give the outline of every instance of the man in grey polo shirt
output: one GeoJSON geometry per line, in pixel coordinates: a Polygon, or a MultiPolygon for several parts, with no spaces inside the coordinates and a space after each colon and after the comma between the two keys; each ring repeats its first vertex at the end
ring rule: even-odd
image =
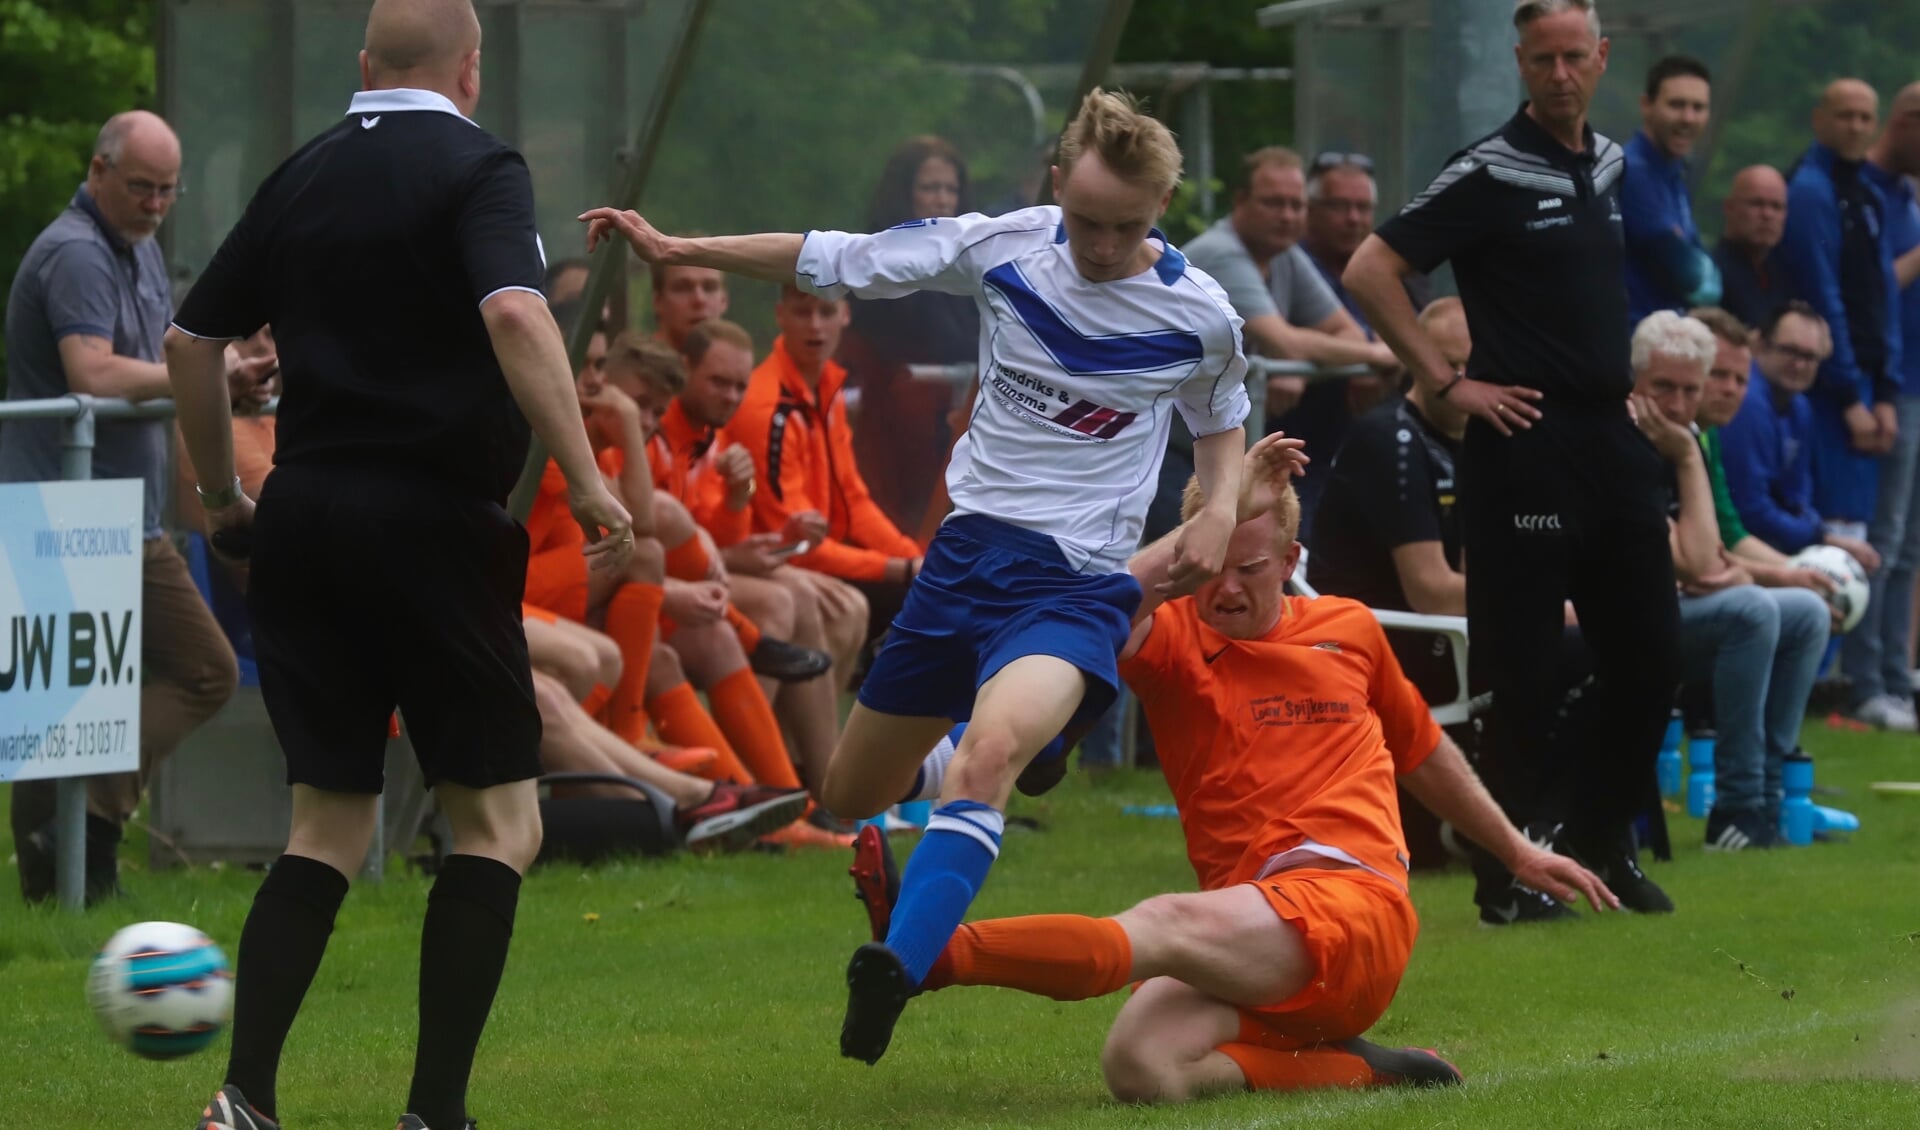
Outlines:
{"type": "MultiPolygon", "coordinates": [[[[1371,341],[1340,303],[1299,242],[1305,230],[1307,198],[1303,161],[1292,150],[1268,146],[1245,156],[1231,214],[1180,248],[1189,261],[1217,279],[1242,320],[1249,353],[1328,365],[1369,365],[1383,372],[1397,371],[1400,365],[1386,345],[1371,341]]],[[[1345,381],[1325,382],[1325,391],[1308,395],[1304,377],[1265,377],[1250,370],[1247,389],[1254,405],[1248,427],[1249,438],[1258,438],[1267,419],[1306,442],[1310,453],[1318,452],[1322,461],[1298,483],[1303,509],[1302,541],[1310,527],[1311,506],[1326,475],[1324,459],[1332,454],[1330,438],[1314,436],[1314,402],[1330,396],[1345,410],[1345,381]],[[1305,395],[1309,412],[1295,411],[1305,395]]],[[[1192,471],[1191,438],[1177,418],[1145,536],[1155,538],[1177,526],[1181,492],[1192,471]]]]}
{"type": "MultiPolygon", "coordinates": [[[[63,397],[72,393],[140,401],[171,394],[160,345],[171,316],[170,284],[162,254],[152,239],[179,192],[180,143],[164,121],[148,112],[115,115],[101,130],[84,182],[67,208],[36,238],[19,265],[8,299],[5,322],[10,400],[63,397]]],[[[88,779],[87,894],[90,902],[117,892],[117,850],[124,821],[135,811],[151,769],[230,698],[238,680],[235,656],[161,524],[167,482],[169,420],[101,420],[94,431],[93,478],[144,480],[140,771],[88,779]]],[[[38,902],[53,893],[53,783],[16,783],[11,810],[23,895],[38,902]]],[[[35,482],[61,479],[61,421],[35,420],[0,423],[0,482],[35,482]]],[[[236,402],[257,404],[274,359],[239,360],[230,354],[228,378],[236,402]]]]}

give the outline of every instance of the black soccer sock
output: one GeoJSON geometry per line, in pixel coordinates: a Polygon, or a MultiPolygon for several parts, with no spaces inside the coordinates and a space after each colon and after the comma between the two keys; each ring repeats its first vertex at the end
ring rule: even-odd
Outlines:
{"type": "Polygon", "coordinates": [[[432,888],[422,933],[419,997],[419,1042],[407,1109],[434,1130],[460,1130],[466,1124],[465,1101],[474,1055],[505,967],[522,877],[508,865],[486,857],[454,854],[447,859],[432,888]]]}
{"type": "Polygon", "coordinates": [[[277,1069],[286,1038],[324,954],[337,913],[349,888],[349,879],[327,863],[296,855],[283,855],[276,860],[258,890],[242,932],[237,957],[235,999],[227,1082],[239,1088],[251,1105],[270,1118],[275,1117],[277,1069]]]}

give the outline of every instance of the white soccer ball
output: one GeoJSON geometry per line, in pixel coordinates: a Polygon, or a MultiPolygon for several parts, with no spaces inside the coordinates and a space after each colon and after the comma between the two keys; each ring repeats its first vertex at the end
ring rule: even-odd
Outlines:
{"type": "Polygon", "coordinates": [[[161,1060],[189,1055],[211,1044],[230,1018],[233,980],[228,961],[222,950],[197,928],[173,922],[145,922],[123,928],[111,937],[92,962],[87,988],[88,1001],[108,1037],[142,1058],[161,1060]]]}
{"type": "Polygon", "coordinates": [[[1790,563],[1795,567],[1815,570],[1831,578],[1838,588],[1827,599],[1841,615],[1841,631],[1847,631],[1855,627],[1864,615],[1869,601],[1869,587],[1866,572],[1853,556],[1839,547],[1825,544],[1809,547],[1793,557],[1790,563]]]}

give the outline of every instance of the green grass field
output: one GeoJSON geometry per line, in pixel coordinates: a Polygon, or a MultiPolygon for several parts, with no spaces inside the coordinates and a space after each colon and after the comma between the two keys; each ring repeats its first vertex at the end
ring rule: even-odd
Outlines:
{"type": "MultiPolygon", "coordinates": [[[[838,854],[678,861],[538,872],[524,890],[513,957],[473,1083],[471,1111],[485,1130],[564,1127],[1367,1127],[1914,1127],[1920,1114],[1920,801],[1871,795],[1869,781],[1920,777],[1920,740],[1808,731],[1824,784],[1840,786],[1865,827],[1852,843],[1734,856],[1703,856],[1698,823],[1676,819],[1677,861],[1649,868],[1681,907],[1668,919],[1614,918],[1501,932],[1478,927],[1464,873],[1415,880],[1424,929],[1410,970],[1375,1038],[1438,1047],[1465,1070],[1469,1086],[1453,1092],[1238,1096],[1174,1109],[1125,1109],[1105,1098],[1096,1055],[1120,998],[1066,1005],[999,990],[949,990],[912,1004],[883,1063],[872,1069],[837,1057],[843,961],[865,929],[838,854]]],[[[79,916],[19,909],[9,865],[0,907],[0,1050],[12,1081],[0,1091],[0,1127],[40,1130],[105,1127],[185,1129],[220,1079],[226,1046],[169,1065],[141,1062],[107,1044],[82,1003],[90,952],[117,926],[149,917],[191,921],[231,948],[259,877],[243,872],[127,873],[128,900],[79,916]]],[[[417,927],[427,880],[403,872],[351,895],[281,1073],[281,1111],[289,1130],[390,1128],[403,1103],[411,1065],[417,927]]],[[[1043,828],[1012,831],[977,916],[1071,910],[1102,914],[1192,883],[1174,821],[1122,815],[1122,804],[1164,799],[1159,777],[1138,772],[1091,783],[1075,778],[1045,801],[1015,807],[1043,828]]]]}

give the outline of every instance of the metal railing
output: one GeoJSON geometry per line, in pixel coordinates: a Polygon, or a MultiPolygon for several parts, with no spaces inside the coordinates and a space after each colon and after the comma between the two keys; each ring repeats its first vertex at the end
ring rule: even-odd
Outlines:
{"type": "MultiPolygon", "coordinates": [[[[67,481],[91,481],[97,420],[160,420],[174,417],[174,401],[162,398],[135,402],[76,393],[62,397],[30,400],[0,401],[0,420],[58,419],[62,421],[61,478],[67,481]]],[[[63,909],[83,909],[85,880],[86,776],[56,778],[55,826],[56,896],[63,909]]],[[[269,414],[277,408],[277,398],[262,410],[269,414]]]]}

